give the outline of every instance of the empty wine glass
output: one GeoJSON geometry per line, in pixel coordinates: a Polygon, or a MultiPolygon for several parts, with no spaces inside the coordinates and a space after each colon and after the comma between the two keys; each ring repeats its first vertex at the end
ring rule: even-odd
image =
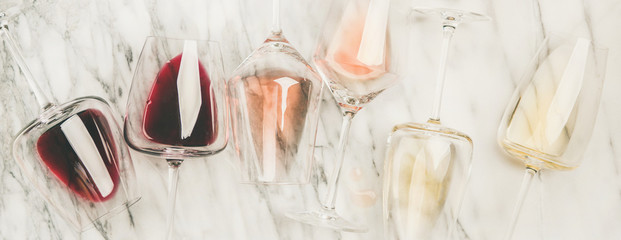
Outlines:
{"type": "Polygon", "coordinates": [[[596,119],[605,72],[607,49],[598,46],[585,38],[561,36],[557,34],[548,34],[522,78],[522,83],[516,90],[505,112],[498,131],[498,143],[510,156],[523,162],[526,166],[526,170],[512,217],[504,239],[511,239],[526,195],[533,177],[543,169],[560,170],[569,170],[579,166],[590,139],[596,119]]]}
{"type": "Polygon", "coordinates": [[[342,218],[335,210],[337,188],[345,153],[350,128],[353,117],[367,104],[387,88],[393,85],[398,78],[394,73],[396,66],[394,55],[398,49],[392,45],[391,40],[396,39],[390,37],[391,32],[388,28],[388,22],[390,5],[388,1],[381,0],[361,1],[335,1],[330,8],[330,12],[324,26],[313,60],[322,78],[331,91],[343,114],[342,128],[335,161],[335,170],[329,175],[327,193],[320,209],[303,212],[291,212],[286,216],[301,222],[345,231],[360,232],[366,231],[366,227],[352,223],[342,218]]]}
{"type": "Polygon", "coordinates": [[[42,111],[39,117],[32,122],[19,133],[13,143],[13,155],[24,174],[59,214],[77,230],[82,231],[92,227],[95,221],[100,221],[128,208],[140,199],[135,186],[135,175],[131,159],[116,120],[117,118],[105,100],[97,97],[82,97],[60,105],[53,102],[38,86],[9,30],[8,21],[11,12],[15,13],[20,0],[1,3],[2,10],[8,9],[7,3],[14,3],[12,10],[0,13],[0,34],[22,72],[42,111]]]}
{"type": "Polygon", "coordinates": [[[415,14],[439,15],[442,21],[443,38],[440,55],[440,65],[438,69],[435,96],[433,103],[431,115],[426,123],[408,123],[396,125],[388,140],[388,146],[384,169],[384,224],[386,239],[422,239],[449,238],[458,215],[464,191],[470,175],[472,148],[472,140],[465,134],[458,131],[441,125],[440,118],[440,111],[445,79],[446,66],[450,44],[454,32],[458,25],[465,22],[490,20],[481,14],[446,8],[415,8],[415,14]],[[437,225],[445,225],[446,229],[440,229],[437,225]],[[444,210],[447,203],[451,208],[444,210]]]}
{"type": "Polygon", "coordinates": [[[319,113],[319,106],[323,85],[318,75],[285,38],[280,27],[279,14],[279,0],[273,0],[273,22],[271,34],[260,47],[242,62],[234,72],[228,84],[235,151],[239,157],[242,182],[272,184],[297,184],[308,183],[310,177],[319,113]]]}
{"type": "Polygon", "coordinates": [[[184,159],[209,156],[218,153],[226,147],[228,139],[228,108],[226,102],[224,80],[220,48],[218,43],[209,41],[189,40],[160,37],[148,37],[145,42],[134,75],[127,105],[127,112],[125,118],[125,139],[131,148],[143,153],[166,159],[169,166],[168,186],[167,227],[166,239],[171,239],[173,234],[173,223],[179,168],[184,159]]]}

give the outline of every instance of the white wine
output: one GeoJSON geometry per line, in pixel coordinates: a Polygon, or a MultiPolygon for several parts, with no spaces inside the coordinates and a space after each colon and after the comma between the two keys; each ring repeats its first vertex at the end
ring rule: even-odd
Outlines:
{"type": "Polygon", "coordinates": [[[453,218],[445,214],[457,214],[446,210],[450,201],[453,210],[458,211],[458,206],[452,205],[460,201],[460,191],[466,182],[470,156],[472,149],[471,140],[463,134],[436,124],[417,124],[411,123],[396,126],[390,137],[386,160],[384,181],[384,214],[388,239],[432,239],[443,238],[447,228],[438,227],[443,224],[447,226],[453,223],[445,221],[453,218]],[[458,194],[452,197],[448,194],[458,194]]]}
{"type": "Polygon", "coordinates": [[[501,141],[502,146],[511,154],[526,162],[529,166],[537,169],[543,167],[557,169],[573,168],[577,166],[573,158],[562,157],[568,152],[572,152],[569,146],[575,131],[579,107],[578,98],[583,85],[583,79],[589,47],[589,40],[577,41],[576,46],[567,45],[556,49],[543,61],[535,72],[531,81],[521,93],[516,105],[508,119],[506,135],[501,141]]]}
{"type": "Polygon", "coordinates": [[[397,210],[394,217],[399,224],[408,227],[401,227],[405,232],[401,234],[402,236],[415,237],[423,237],[427,234],[439,216],[445,204],[448,186],[450,179],[449,168],[450,170],[450,146],[445,142],[432,140],[424,141],[419,139],[407,138],[403,138],[394,150],[392,169],[394,173],[391,186],[392,192],[390,198],[394,199],[397,210]]]}

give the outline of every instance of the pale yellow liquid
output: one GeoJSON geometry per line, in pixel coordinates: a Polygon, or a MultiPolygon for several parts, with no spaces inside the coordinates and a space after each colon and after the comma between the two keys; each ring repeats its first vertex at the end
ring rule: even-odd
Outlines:
{"type": "Polygon", "coordinates": [[[430,232],[444,208],[448,190],[451,180],[451,144],[441,139],[420,139],[404,137],[400,139],[399,143],[392,149],[389,157],[391,172],[389,189],[391,193],[388,199],[391,203],[394,222],[400,231],[399,235],[404,239],[424,239],[430,232]]]}
{"type": "Polygon", "coordinates": [[[532,168],[567,169],[575,168],[579,163],[572,152],[576,146],[569,146],[577,128],[576,124],[578,115],[578,94],[582,87],[583,80],[581,76],[573,76],[567,77],[568,68],[585,67],[587,66],[569,66],[570,59],[576,51],[572,45],[568,45],[556,49],[542,62],[533,76],[532,80],[522,93],[516,105],[508,119],[506,134],[500,142],[506,151],[524,162],[532,168]]]}

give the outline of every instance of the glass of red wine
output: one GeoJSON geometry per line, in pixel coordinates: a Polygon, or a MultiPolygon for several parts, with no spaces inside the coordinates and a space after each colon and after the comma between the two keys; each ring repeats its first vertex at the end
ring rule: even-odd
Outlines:
{"type": "Polygon", "coordinates": [[[173,220],[179,168],[184,159],[203,157],[218,153],[226,147],[228,139],[228,109],[220,48],[218,43],[209,41],[177,39],[162,37],[148,37],[145,42],[135,71],[127,105],[127,111],[125,119],[125,139],[131,148],[143,153],[166,159],[169,166],[169,182],[167,220],[167,240],[173,237],[173,220]]]}
{"type": "MultiPolygon", "coordinates": [[[[123,138],[117,118],[105,100],[97,97],[82,97],[61,105],[54,103],[38,86],[9,30],[8,23],[8,11],[0,12],[0,35],[22,72],[42,111],[39,117],[32,122],[20,132],[13,142],[13,154],[23,173],[59,214],[77,230],[82,231],[94,226],[95,222],[104,220],[136,203],[139,199],[135,185],[135,174],[127,146],[123,142],[123,138]]],[[[1,8],[9,5],[0,5],[1,8]]]]}
{"type": "Polygon", "coordinates": [[[270,36],[248,57],[237,67],[228,83],[234,144],[236,153],[240,160],[241,181],[247,183],[272,184],[302,184],[309,183],[319,115],[319,108],[323,84],[319,76],[284,36],[280,27],[279,14],[279,0],[273,0],[273,23],[270,36]]]}

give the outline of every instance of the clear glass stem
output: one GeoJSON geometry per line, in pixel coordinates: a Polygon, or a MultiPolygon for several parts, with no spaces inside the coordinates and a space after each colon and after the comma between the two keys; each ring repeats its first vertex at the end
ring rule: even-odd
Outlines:
{"type": "Polygon", "coordinates": [[[355,115],[355,113],[348,111],[344,113],[338,146],[336,158],[336,164],[334,169],[330,176],[328,183],[327,195],[325,199],[322,204],[324,209],[329,210],[335,210],[336,195],[339,179],[340,181],[340,173],[343,164],[346,144],[347,144],[352,120],[355,115]]]}
{"type": "Polygon", "coordinates": [[[440,111],[444,86],[446,70],[446,65],[448,58],[449,48],[452,37],[455,30],[455,26],[445,24],[443,27],[443,37],[441,49],[440,60],[440,64],[438,70],[436,87],[435,94],[432,111],[430,119],[436,121],[440,121],[440,111]]]}
{"type": "Polygon", "coordinates": [[[16,44],[8,27],[8,23],[5,19],[0,24],[0,34],[4,40],[7,44],[9,51],[20,68],[24,75],[31,91],[32,91],[41,109],[46,109],[54,105],[53,104],[46,95],[37,84],[33,75],[26,63],[17,44],[16,44]]]}
{"type": "Polygon", "coordinates": [[[514,208],[508,229],[504,238],[506,240],[510,240],[512,237],[518,220],[520,215],[523,204],[531,185],[532,181],[534,177],[538,172],[538,170],[527,166],[525,172],[518,196],[517,202],[515,203],[514,208]]]}
{"type": "Polygon", "coordinates": [[[537,50],[545,37],[545,29],[543,25],[543,22],[541,14],[541,7],[539,1],[540,0],[532,0],[532,7],[534,16],[533,23],[533,29],[537,29],[534,32],[535,35],[533,39],[534,39],[534,47],[535,51],[537,50]]]}
{"type": "Polygon", "coordinates": [[[174,218],[177,190],[179,175],[179,168],[183,160],[179,159],[167,159],[168,165],[169,165],[168,172],[168,199],[167,204],[168,204],[166,212],[166,228],[167,226],[166,239],[168,240],[173,239],[172,235],[173,235],[174,218]]]}
{"type": "Polygon", "coordinates": [[[540,209],[539,213],[540,221],[539,227],[540,225],[540,239],[546,239],[545,236],[544,225],[545,227],[544,216],[544,208],[545,210],[544,201],[544,196],[545,190],[541,173],[539,170],[537,173],[537,175],[539,186],[539,195],[540,209]]]}
{"type": "Polygon", "coordinates": [[[282,32],[281,26],[280,23],[280,0],[273,0],[273,4],[272,27],[272,34],[277,35],[281,34],[282,32]]]}

